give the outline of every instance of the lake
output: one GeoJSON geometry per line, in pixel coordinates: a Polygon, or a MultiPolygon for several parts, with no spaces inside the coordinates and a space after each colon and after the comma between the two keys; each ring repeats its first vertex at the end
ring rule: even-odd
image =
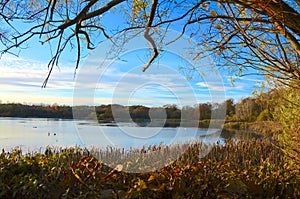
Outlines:
{"type": "Polygon", "coordinates": [[[80,121],[61,119],[35,118],[0,118],[0,147],[6,150],[11,150],[16,147],[18,147],[27,152],[38,151],[43,151],[44,148],[48,146],[55,147],[69,147],[73,146],[105,148],[109,146],[128,149],[133,148],[141,148],[142,146],[146,146],[162,144],[171,145],[177,143],[184,143],[196,141],[201,141],[207,143],[219,142],[223,143],[225,138],[219,136],[221,130],[217,129],[179,128],[141,127],[134,124],[123,123],[118,126],[113,126],[102,124],[101,125],[87,121],[80,121]]]}

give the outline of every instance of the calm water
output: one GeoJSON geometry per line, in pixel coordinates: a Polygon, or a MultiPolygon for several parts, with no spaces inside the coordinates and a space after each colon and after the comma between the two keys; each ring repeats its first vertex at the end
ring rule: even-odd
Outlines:
{"type": "Polygon", "coordinates": [[[37,151],[41,150],[47,146],[56,146],[60,147],[73,146],[89,147],[92,146],[102,148],[109,146],[125,148],[140,148],[146,145],[168,144],[192,142],[198,140],[209,143],[218,141],[222,143],[224,138],[220,137],[217,129],[179,128],[140,127],[132,124],[123,124],[117,127],[94,124],[87,121],[80,121],[56,119],[16,118],[0,118],[0,147],[5,149],[10,150],[17,146],[26,151],[37,151]]]}

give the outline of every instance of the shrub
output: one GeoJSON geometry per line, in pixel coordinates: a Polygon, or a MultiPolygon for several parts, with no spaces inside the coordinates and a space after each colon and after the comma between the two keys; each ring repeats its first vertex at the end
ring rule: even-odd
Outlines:
{"type": "MultiPolygon", "coordinates": [[[[267,140],[248,140],[236,142],[228,140],[224,145],[215,144],[207,156],[199,159],[200,148],[204,146],[200,143],[191,144],[184,154],[173,163],[155,171],[144,173],[127,173],[121,171],[122,167],[114,170],[88,154],[88,151],[76,148],[56,150],[48,149],[47,154],[36,153],[22,156],[21,151],[16,150],[9,153],[3,151],[0,157],[0,198],[103,198],[230,198],[295,198],[300,195],[300,179],[296,177],[299,170],[295,170],[286,160],[276,141],[267,140]]],[[[101,154],[112,155],[113,151],[109,150],[101,154]]],[[[159,146],[163,154],[165,150],[165,146],[159,146]]],[[[123,169],[131,165],[128,162],[123,165],[123,169]]],[[[158,150],[156,145],[152,150],[158,150]]]]}

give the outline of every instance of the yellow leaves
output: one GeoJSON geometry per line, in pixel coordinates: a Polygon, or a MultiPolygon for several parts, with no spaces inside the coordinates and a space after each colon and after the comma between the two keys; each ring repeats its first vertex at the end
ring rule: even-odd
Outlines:
{"type": "Polygon", "coordinates": [[[199,167],[197,166],[193,166],[191,167],[193,172],[198,172],[199,171],[199,167]]]}
{"type": "Polygon", "coordinates": [[[89,187],[82,179],[74,170],[75,169],[71,168],[71,171],[75,178],[79,180],[78,181],[87,187],[89,187]]]}
{"type": "Polygon", "coordinates": [[[138,16],[142,13],[144,15],[146,14],[145,11],[146,13],[145,9],[149,6],[149,2],[142,0],[134,0],[132,4],[132,12],[135,18],[136,17],[140,17],[138,16]]]}
{"type": "Polygon", "coordinates": [[[270,47],[270,53],[271,51],[274,55],[276,52],[276,48],[272,47],[271,49],[270,47]]]}
{"type": "Polygon", "coordinates": [[[213,10],[210,10],[210,15],[213,17],[217,17],[217,13],[213,10]]]}
{"type": "Polygon", "coordinates": [[[134,184],[127,193],[128,194],[123,194],[127,196],[123,198],[133,198],[134,194],[135,196],[140,195],[140,194],[143,190],[148,189],[148,187],[145,181],[139,178],[135,181],[135,183],[134,184]]]}
{"type": "Polygon", "coordinates": [[[210,2],[208,1],[207,3],[203,3],[202,6],[202,7],[206,9],[207,12],[209,10],[210,2]]]}
{"type": "Polygon", "coordinates": [[[139,191],[144,190],[142,189],[147,189],[148,187],[145,181],[141,179],[139,179],[135,182],[135,186],[134,184],[133,188],[131,188],[130,192],[139,191]]]}
{"type": "Polygon", "coordinates": [[[138,188],[142,190],[143,189],[147,189],[147,184],[143,181],[145,180],[139,180],[137,183],[138,188]]]}
{"type": "Polygon", "coordinates": [[[249,21],[243,21],[244,24],[248,25],[252,22],[249,21]]]}
{"type": "Polygon", "coordinates": [[[153,176],[152,174],[148,179],[148,181],[153,181],[155,178],[154,174],[153,176]]]}
{"type": "MultiPolygon", "coordinates": [[[[30,157],[18,156],[20,152],[15,153],[18,158],[14,158],[3,152],[0,161],[2,164],[1,172],[4,186],[8,191],[15,187],[19,188],[25,194],[32,194],[32,191],[43,186],[49,190],[49,197],[58,199],[59,195],[50,195],[57,192],[57,184],[58,182],[67,197],[78,198],[112,198],[116,197],[121,198],[217,198],[229,198],[234,195],[238,198],[270,198],[275,195],[281,198],[295,198],[290,188],[296,187],[299,183],[295,175],[298,170],[294,170],[294,166],[284,161],[283,153],[281,149],[274,146],[273,141],[265,139],[256,140],[246,140],[238,142],[231,141],[226,141],[224,146],[213,146],[210,157],[205,158],[199,160],[194,154],[199,154],[199,145],[194,146],[185,154],[187,155],[166,167],[146,173],[116,173],[114,178],[107,180],[103,177],[112,169],[91,157],[84,157],[78,163],[74,163],[78,157],[77,151],[69,152],[63,152],[46,157],[43,155],[30,157]],[[94,178],[90,171],[92,167],[96,173],[101,173],[94,178]],[[282,193],[277,191],[282,189],[282,193]]],[[[300,100],[299,94],[292,90],[288,92],[285,90],[282,94],[290,100],[296,103],[300,100]]],[[[298,109],[294,111],[295,107],[290,107],[286,112],[295,115],[298,109]]],[[[116,171],[120,171],[122,167],[116,164],[112,167],[116,171]]]]}

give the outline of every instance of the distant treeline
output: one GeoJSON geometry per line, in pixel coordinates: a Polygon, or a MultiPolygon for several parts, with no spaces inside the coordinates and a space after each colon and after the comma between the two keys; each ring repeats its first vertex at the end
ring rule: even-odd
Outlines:
{"type": "MultiPolygon", "coordinates": [[[[216,104],[212,105],[208,103],[200,104],[198,108],[197,106],[189,107],[191,106],[186,106],[182,108],[179,108],[175,105],[166,105],[162,107],[151,108],[152,112],[149,112],[150,108],[145,106],[139,105],[132,106],[112,105],[103,105],[94,107],[86,106],[77,106],[75,110],[79,111],[81,115],[82,119],[90,119],[96,114],[99,121],[114,121],[113,115],[118,116],[130,113],[129,114],[131,119],[136,120],[149,120],[150,118],[149,114],[156,118],[160,118],[160,113],[165,113],[167,119],[181,119],[181,112],[183,111],[192,115],[196,114],[199,108],[200,112],[200,119],[210,119],[212,110],[220,108],[221,106],[220,104],[216,104]],[[116,112],[113,114],[113,110],[116,112]]],[[[72,107],[64,105],[62,106],[56,104],[50,105],[26,105],[18,103],[8,103],[6,104],[0,104],[0,117],[4,117],[45,118],[54,118],[71,119],[73,118],[72,107]]]]}
{"type": "MultiPolygon", "coordinates": [[[[228,99],[222,103],[202,103],[192,106],[185,106],[180,108],[176,105],[172,104],[166,105],[162,107],[151,108],[140,105],[131,106],[113,105],[103,105],[94,107],[88,106],[77,106],[75,110],[80,113],[80,119],[88,119],[95,118],[95,112],[97,119],[101,122],[110,122],[116,119],[128,118],[128,112],[132,121],[150,121],[150,116],[157,119],[164,118],[171,120],[177,121],[183,118],[199,118],[199,120],[222,119],[225,117],[227,121],[243,121],[248,122],[255,121],[272,120],[272,115],[270,114],[272,107],[269,103],[266,102],[269,94],[264,94],[264,96],[254,97],[248,97],[241,100],[237,103],[234,103],[233,99],[228,99]]],[[[21,104],[9,103],[7,104],[0,104],[0,117],[16,117],[49,118],[55,118],[72,119],[73,117],[72,107],[64,105],[62,106],[56,104],[50,105],[27,105],[21,104]]]]}
{"type": "Polygon", "coordinates": [[[9,104],[0,104],[0,117],[12,117],[33,118],[54,118],[71,119],[73,118],[72,111],[72,107],[68,106],[60,106],[56,104],[51,105],[44,106],[46,105],[28,105],[12,103],[7,103],[9,104]]]}

